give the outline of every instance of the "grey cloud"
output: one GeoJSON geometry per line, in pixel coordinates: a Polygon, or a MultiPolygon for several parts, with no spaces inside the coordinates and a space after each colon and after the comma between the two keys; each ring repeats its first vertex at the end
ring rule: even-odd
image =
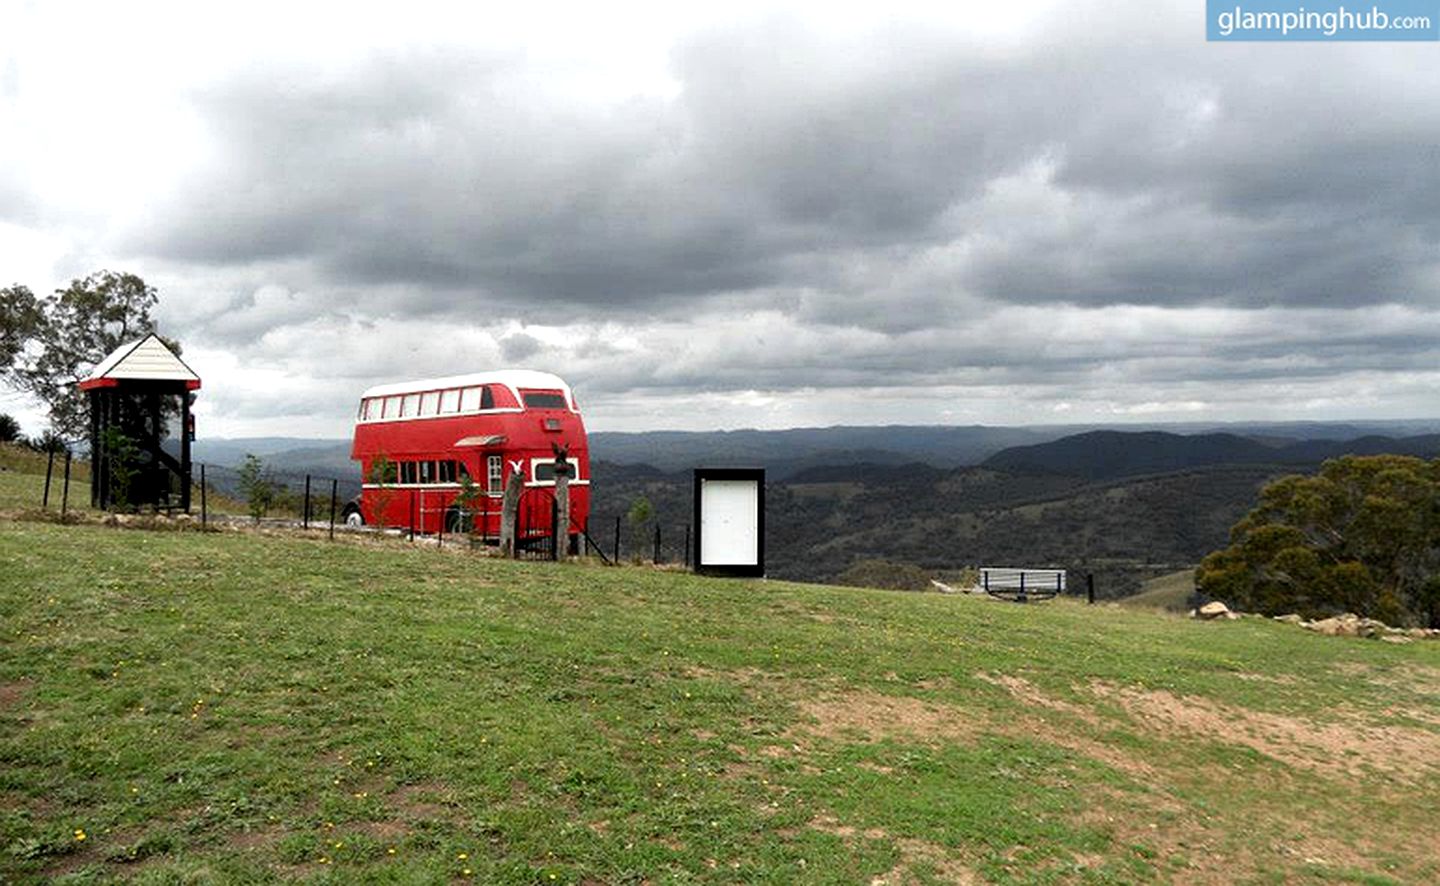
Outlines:
{"type": "MultiPolygon", "coordinates": [[[[1067,394],[1078,386],[1259,384],[1269,377],[1322,381],[1358,371],[1417,373],[1435,362],[1433,337],[1380,324],[1364,306],[1440,304],[1440,101],[1415,47],[1338,47],[1220,46],[1185,31],[1175,5],[1146,6],[1145,39],[1066,31],[1001,51],[899,26],[841,41],[779,18],[696,35],[674,49],[675,96],[589,104],[534,92],[523,57],[450,48],[371,56],[341,70],[298,65],[237,78],[193,98],[219,154],[132,242],[171,265],[278,282],[314,301],[249,303],[253,280],[204,329],[214,342],[243,342],[306,317],[326,316],[336,330],[385,324],[385,347],[337,368],[352,378],[444,373],[456,365],[544,360],[584,389],[601,393],[1012,385],[1067,394]],[[1128,306],[1286,309],[1255,336],[1236,326],[1161,336],[1141,317],[1134,334],[1095,339],[1054,327],[1091,309],[1128,306]],[[428,348],[422,326],[491,329],[513,319],[577,332],[564,348],[525,333],[428,348]],[[639,350],[578,331],[610,321],[634,332],[639,350]],[[770,312],[743,336],[731,327],[755,312],[770,312]]],[[[266,346],[281,354],[293,335],[266,346]]]]}
{"type": "Polygon", "coordinates": [[[519,364],[540,351],[543,346],[539,340],[522,332],[502,337],[499,342],[501,355],[506,362],[513,365],[519,364]]]}

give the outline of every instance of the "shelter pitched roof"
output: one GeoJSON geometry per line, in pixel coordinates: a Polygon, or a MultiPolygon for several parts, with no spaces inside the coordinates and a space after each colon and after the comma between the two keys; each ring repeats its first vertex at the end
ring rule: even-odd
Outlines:
{"type": "Polygon", "coordinates": [[[79,382],[80,390],[114,386],[122,380],[150,380],[183,382],[187,389],[194,390],[201,387],[201,378],[152,332],[146,337],[120,345],[95,367],[87,377],[79,382]]]}

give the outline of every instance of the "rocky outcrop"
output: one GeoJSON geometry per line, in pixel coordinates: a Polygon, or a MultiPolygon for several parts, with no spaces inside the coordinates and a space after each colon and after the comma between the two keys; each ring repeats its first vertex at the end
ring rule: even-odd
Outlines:
{"type": "Polygon", "coordinates": [[[1201,606],[1192,612],[1193,617],[1205,620],[1234,620],[1239,617],[1222,602],[1212,601],[1201,606]]]}
{"type": "Polygon", "coordinates": [[[1419,628],[1401,628],[1390,626],[1378,620],[1361,617],[1353,613],[1344,613],[1331,617],[1309,621],[1296,614],[1277,616],[1275,620],[1295,625],[1327,636],[1376,638],[1395,643],[1405,643],[1421,639],[1440,639],[1440,630],[1419,628]]]}

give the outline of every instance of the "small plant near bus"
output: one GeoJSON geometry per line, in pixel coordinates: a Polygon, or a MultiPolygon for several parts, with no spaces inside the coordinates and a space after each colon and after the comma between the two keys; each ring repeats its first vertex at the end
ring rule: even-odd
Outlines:
{"type": "Polygon", "coordinates": [[[113,510],[130,510],[129,494],[133,480],[138,471],[137,465],[139,452],[134,440],[115,427],[109,427],[102,433],[100,442],[106,456],[110,500],[113,510]]]}
{"type": "Polygon", "coordinates": [[[474,481],[467,472],[462,472],[459,478],[460,489],[454,500],[454,507],[460,515],[461,520],[460,525],[461,530],[467,532],[474,532],[476,528],[474,518],[477,503],[483,494],[482,489],[474,481]]]}
{"type": "Polygon", "coordinates": [[[650,500],[645,496],[641,495],[636,497],[631,503],[627,513],[627,521],[630,527],[631,543],[633,553],[633,559],[637,561],[641,559],[641,554],[647,544],[649,532],[647,531],[655,518],[655,509],[650,500]]]}
{"type": "Polygon", "coordinates": [[[385,529],[387,510],[395,495],[395,490],[391,487],[398,479],[398,469],[396,463],[390,459],[381,451],[372,459],[370,468],[364,481],[375,486],[372,511],[376,527],[385,529]]]}
{"type": "Polygon", "coordinates": [[[264,516],[275,502],[277,489],[261,459],[256,455],[247,453],[244,461],[238,471],[240,489],[246,500],[248,513],[257,522],[264,516]]]}

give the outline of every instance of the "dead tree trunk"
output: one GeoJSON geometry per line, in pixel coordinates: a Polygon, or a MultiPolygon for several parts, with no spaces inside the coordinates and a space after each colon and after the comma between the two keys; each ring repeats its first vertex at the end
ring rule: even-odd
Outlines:
{"type": "Polygon", "coordinates": [[[518,557],[517,531],[518,511],[523,485],[521,472],[517,471],[510,475],[503,495],[499,542],[502,555],[506,557],[518,557]]]}
{"type": "Polygon", "coordinates": [[[570,521],[570,509],[569,480],[568,473],[557,472],[554,491],[556,502],[555,541],[558,559],[565,559],[570,553],[570,535],[569,531],[570,521]]]}

